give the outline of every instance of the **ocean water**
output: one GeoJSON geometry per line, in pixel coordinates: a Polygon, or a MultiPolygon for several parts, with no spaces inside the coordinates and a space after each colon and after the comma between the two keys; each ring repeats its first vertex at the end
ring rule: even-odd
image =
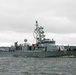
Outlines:
{"type": "Polygon", "coordinates": [[[57,57],[51,58],[53,57],[49,58],[40,58],[26,57],[0,57],[0,75],[76,75],[76,58],[69,58],[65,57],[67,58],[63,57],[57,57]]]}

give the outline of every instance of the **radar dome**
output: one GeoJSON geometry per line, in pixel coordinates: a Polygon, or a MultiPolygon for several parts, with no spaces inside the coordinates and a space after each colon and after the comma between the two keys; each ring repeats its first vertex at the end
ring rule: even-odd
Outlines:
{"type": "Polygon", "coordinates": [[[24,39],[24,42],[27,42],[27,39],[24,39]]]}

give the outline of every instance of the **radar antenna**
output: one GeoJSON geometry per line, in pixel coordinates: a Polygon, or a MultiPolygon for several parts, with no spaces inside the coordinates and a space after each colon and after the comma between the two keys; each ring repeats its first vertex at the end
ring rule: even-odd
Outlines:
{"type": "Polygon", "coordinates": [[[43,29],[44,29],[41,25],[39,28],[38,21],[36,21],[36,27],[34,31],[34,38],[36,39],[36,43],[41,42],[45,37],[43,29]]]}

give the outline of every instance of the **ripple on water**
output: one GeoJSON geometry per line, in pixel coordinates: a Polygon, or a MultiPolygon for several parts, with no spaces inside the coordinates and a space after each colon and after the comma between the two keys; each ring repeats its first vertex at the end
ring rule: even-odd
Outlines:
{"type": "Polygon", "coordinates": [[[0,75],[76,75],[76,58],[60,58],[62,57],[58,58],[37,58],[29,57],[31,58],[17,57],[0,57],[0,75]]]}

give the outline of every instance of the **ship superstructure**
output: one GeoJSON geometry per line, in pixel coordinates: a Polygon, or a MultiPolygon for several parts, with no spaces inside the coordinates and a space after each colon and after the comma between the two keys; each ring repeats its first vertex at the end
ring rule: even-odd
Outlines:
{"type": "Polygon", "coordinates": [[[41,47],[45,48],[46,51],[57,51],[59,48],[59,50],[63,50],[65,48],[63,46],[59,46],[55,45],[55,42],[52,38],[51,40],[46,38],[45,37],[44,32],[43,28],[44,29],[41,25],[40,28],[37,21],[36,22],[36,27],[34,31],[35,35],[34,36],[36,40],[36,44],[37,46],[41,46],[41,47]]]}

